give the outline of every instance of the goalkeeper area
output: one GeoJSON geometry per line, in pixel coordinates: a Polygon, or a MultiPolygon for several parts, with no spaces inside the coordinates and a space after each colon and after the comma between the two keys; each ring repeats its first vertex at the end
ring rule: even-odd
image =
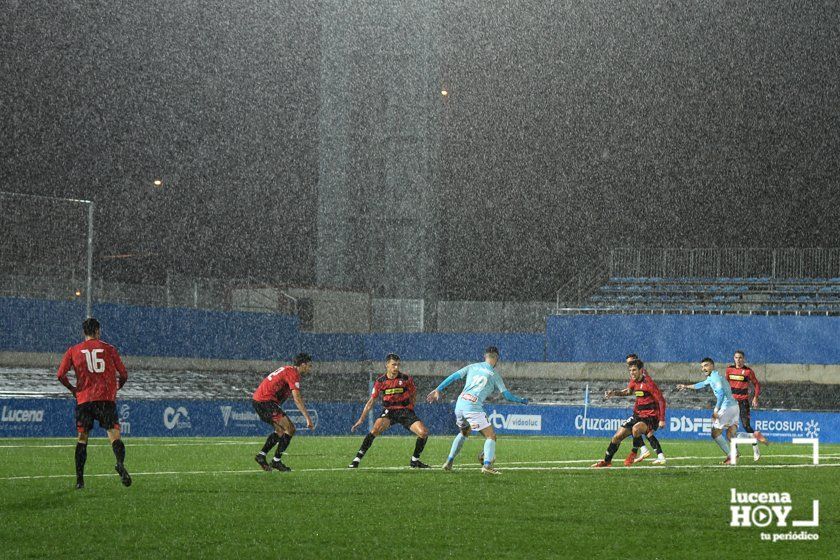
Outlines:
{"type": "Polygon", "coordinates": [[[762,448],[762,461],[754,463],[747,445],[738,466],[720,466],[721,453],[713,441],[662,441],[669,465],[655,468],[647,461],[628,469],[620,465],[631,447],[625,441],[609,470],[589,467],[603,455],[608,439],[498,436],[498,463],[502,476],[481,475],[477,458],[484,440],[480,435],[469,438],[451,473],[440,469],[452,442],[449,436],[431,436],[422,457],[434,469],[414,470],[407,468],[415,438],[404,436],[379,436],[357,470],[346,469],[365,433],[355,437],[295,437],[283,459],[293,472],[261,472],[253,457],[265,441],[260,438],[126,438],[126,463],[135,483],[124,489],[114,471],[114,457],[105,437],[90,438],[84,491],[74,490],[74,438],[0,440],[0,538],[6,558],[192,558],[475,558],[829,558],[836,558],[840,520],[840,445],[820,445],[820,465],[813,466],[811,447],[781,443],[762,448]],[[732,488],[741,493],[789,493],[791,500],[787,526],[730,527],[732,488]],[[819,534],[818,540],[764,540],[761,534],[802,533],[819,534]],[[791,527],[792,520],[812,520],[812,500],[820,500],[818,527],[791,527]]]}

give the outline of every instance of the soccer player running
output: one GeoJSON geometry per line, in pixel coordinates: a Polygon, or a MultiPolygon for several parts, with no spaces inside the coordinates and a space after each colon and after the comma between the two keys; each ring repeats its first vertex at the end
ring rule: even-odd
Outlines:
{"type": "Polygon", "coordinates": [[[382,395],[384,410],[374,424],[373,429],[366,435],[356,456],[347,468],[357,468],[376,437],[380,435],[394,423],[400,424],[406,429],[417,435],[414,451],[409,464],[410,468],[430,468],[427,464],[420,461],[420,456],[426,444],[429,432],[427,428],[414,412],[416,396],[416,388],[413,378],[400,371],[400,357],[396,354],[387,354],[386,359],[386,373],[376,379],[371,395],[366,403],[358,420],[351,428],[351,432],[356,430],[363,422],[375,403],[378,396],[382,395]]]}
{"type": "Polygon", "coordinates": [[[754,384],[754,392],[752,400],[752,407],[758,407],[758,399],[761,389],[759,382],[753,370],[745,364],[745,353],[741,350],[737,350],[734,354],[734,364],[727,366],[725,374],[733,395],[739,406],[740,418],[746,432],[754,437],[757,441],[753,446],[753,453],[754,461],[759,461],[761,454],[758,446],[758,442],[769,445],[769,441],[758,431],[753,429],[751,425],[751,405],[749,395],[749,385],[754,384]]]}
{"type": "Polygon", "coordinates": [[[269,374],[260,384],[254,394],[252,404],[260,419],[274,428],[274,432],[269,435],[261,451],[254,458],[263,470],[292,471],[281,459],[297,429],[281,407],[291,394],[298,409],[304,417],[308,429],[313,430],[314,425],[306,409],[300,390],[300,376],[309,373],[312,363],[311,355],[304,353],[299,353],[294,357],[292,365],[282,367],[269,374]],[[267,461],[266,456],[276,444],[276,452],[270,465],[267,461]]]}
{"type": "Polygon", "coordinates": [[[502,474],[492,466],[495,459],[496,434],[482,406],[485,401],[497,388],[508,401],[524,404],[528,404],[528,399],[516,396],[508,391],[501,377],[494,369],[500,359],[498,347],[488,346],[484,354],[484,362],[471,364],[451,374],[435,389],[428,394],[427,401],[431,403],[440,399],[443,391],[452,383],[460,379],[466,379],[464,388],[458,398],[455,406],[456,424],[461,431],[454,439],[447,461],[443,466],[444,470],[451,470],[455,459],[472,430],[479,431],[485,438],[483,457],[482,473],[493,475],[502,474]]]}
{"type": "Polygon", "coordinates": [[[693,385],[681,384],[676,385],[678,390],[694,389],[699,390],[707,386],[711,388],[716,398],[716,402],[712,416],[713,423],[711,433],[711,437],[719,446],[726,456],[722,464],[730,464],[730,452],[729,441],[732,432],[730,428],[737,427],[739,410],[728,383],[723,378],[718,371],[714,369],[714,361],[707,357],[701,360],[701,369],[707,378],[693,385]],[[726,438],[722,435],[726,430],[726,438]]]}
{"type": "MultiPolygon", "coordinates": [[[[639,450],[643,443],[642,436],[665,426],[665,419],[666,403],[662,394],[655,382],[644,372],[644,363],[640,360],[636,359],[629,362],[629,369],[631,377],[627,387],[621,390],[607,390],[603,398],[608,399],[614,396],[625,396],[634,395],[636,399],[632,415],[617,431],[612,438],[603,459],[592,465],[595,468],[611,467],[613,457],[618,450],[622,441],[632,434],[633,438],[633,446],[631,452],[624,461],[624,466],[629,467],[633,466],[639,450]]],[[[666,464],[666,460],[657,439],[656,444],[657,458],[652,464],[661,465],[666,464]]]]}
{"type": "MultiPolygon", "coordinates": [[[[645,435],[652,447],[657,454],[657,459],[655,460],[655,464],[665,464],[665,458],[660,444],[657,437],[655,435],[655,429],[649,429],[645,435]]],[[[642,462],[651,455],[646,446],[642,444],[634,461],[636,463],[642,462]]],[[[630,363],[635,360],[640,360],[637,354],[632,353],[627,355],[626,362],[629,370],[630,363]]],[[[643,366],[641,370],[644,375],[652,378],[649,371],[643,366]]],[[[665,420],[664,415],[661,420],[665,420]]]]}
{"type": "Polygon", "coordinates": [[[64,355],[57,373],[58,380],[74,395],[77,401],[75,415],[78,437],[75,451],[76,489],[84,489],[84,469],[87,457],[87,446],[89,435],[96,421],[106,430],[116,461],[115,471],[119,474],[122,484],[127,487],[132,484],[132,480],[124,465],[125,455],[125,444],[121,441],[120,426],[115,402],[117,390],[122,388],[128,378],[127,371],[116,348],[100,339],[101,329],[98,321],[92,317],[86,319],[82,325],[84,341],[68,349],[64,355]],[[72,369],[75,373],[76,386],[69,381],[67,374],[72,369]]]}

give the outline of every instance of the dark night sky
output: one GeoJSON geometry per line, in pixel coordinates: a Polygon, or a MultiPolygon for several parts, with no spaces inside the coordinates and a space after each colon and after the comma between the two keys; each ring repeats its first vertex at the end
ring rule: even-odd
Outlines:
{"type": "MultiPolygon", "coordinates": [[[[840,233],[840,9],[832,2],[626,2],[473,2],[443,3],[441,81],[452,93],[444,102],[442,175],[444,217],[443,298],[546,298],[579,258],[599,248],[619,246],[837,246],[840,233]],[[475,262],[495,264],[490,278],[475,262]]],[[[99,202],[97,264],[104,275],[154,280],[162,267],[205,276],[256,274],[283,283],[313,283],[320,67],[319,4],[312,2],[250,2],[241,7],[219,2],[53,3],[0,0],[0,94],[0,180],[4,189],[59,196],[93,197],[99,202]],[[104,259],[106,255],[141,252],[159,255],[134,259],[104,259]],[[161,175],[166,185],[156,190],[150,182],[161,175]]]]}

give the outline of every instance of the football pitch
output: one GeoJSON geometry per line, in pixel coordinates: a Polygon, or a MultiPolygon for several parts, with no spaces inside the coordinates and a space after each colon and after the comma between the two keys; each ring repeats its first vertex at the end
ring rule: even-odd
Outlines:
{"type": "Polygon", "coordinates": [[[262,472],[252,458],[264,440],[251,438],[126,438],[127,464],[135,482],[129,489],[121,486],[107,439],[90,438],[84,491],[74,490],[73,439],[0,439],[0,558],[395,558],[716,558],[838,558],[840,519],[840,445],[821,445],[819,466],[813,466],[810,446],[783,444],[762,447],[762,461],[753,463],[748,445],[738,466],[720,466],[720,452],[712,441],[661,441],[670,461],[666,467],[652,467],[648,461],[631,468],[620,466],[630,447],[625,441],[610,469],[590,469],[591,464],[602,457],[608,439],[499,436],[497,452],[501,476],[481,475],[477,459],[483,437],[471,437],[451,473],[439,469],[452,442],[449,436],[431,436],[422,459],[437,468],[411,471],[407,465],[414,443],[413,437],[378,437],[358,471],[346,469],[363,437],[295,437],[284,460],[293,472],[262,472]],[[786,526],[730,527],[731,488],[741,493],[788,492],[792,503],[786,526]],[[762,540],[762,535],[801,533],[819,534],[819,540],[762,540]],[[791,527],[791,521],[812,519],[812,500],[819,500],[819,527],[791,527]]]}

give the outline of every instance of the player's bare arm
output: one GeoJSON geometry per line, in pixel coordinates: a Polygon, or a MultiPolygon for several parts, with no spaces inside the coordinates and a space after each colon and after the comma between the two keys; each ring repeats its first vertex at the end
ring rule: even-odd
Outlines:
{"type": "Polygon", "coordinates": [[[629,388],[625,388],[621,390],[609,390],[605,392],[604,397],[605,400],[615,396],[627,396],[631,393],[629,388]]]}
{"type": "Polygon", "coordinates": [[[314,429],[314,424],[311,419],[306,409],[300,390],[292,390],[292,396],[296,406],[305,418],[307,424],[307,428],[311,430],[314,429]]]}
{"type": "Polygon", "coordinates": [[[375,404],[375,398],[371,397],[367,401],[359,418],[355,424],[351,428],[351,432],[355,431],[359,426],[361,426],[368,414],[375,404]]]}

